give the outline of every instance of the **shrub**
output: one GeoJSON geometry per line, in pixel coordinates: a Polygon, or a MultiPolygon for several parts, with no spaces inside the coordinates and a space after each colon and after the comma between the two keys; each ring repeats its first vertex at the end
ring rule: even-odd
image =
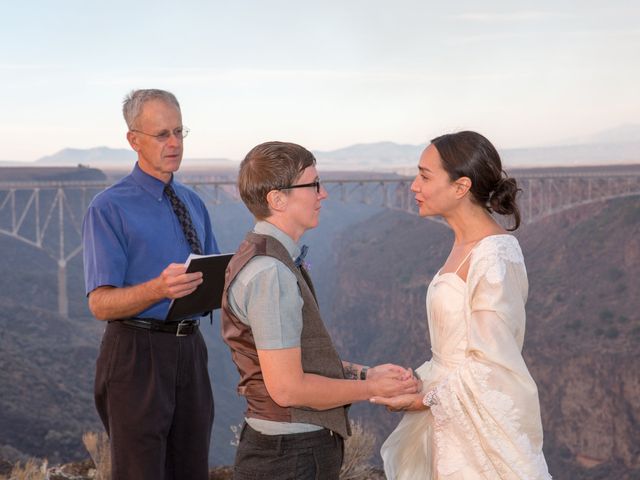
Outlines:
{"type": "Polygon", "coordinates": [[[615,289],[616,294],[617,293],[623,293],[627,291],[627,285],[623,283],[618,283],[615,289]]]}
{"type": "Polygon", "coordinates": [[[610,323],[615,316],[615,315],[611,310],[607,309],[602,309],[599,314],[599,318],[604,321],[610,323]]]}
{"type": "Polygon", "coordinates": [[[582,320],[580,319],[576,319],[570,322],[565,325],[565,328],[573,330],[579,330],[582,326],[582,320]]]}
{"type": "Polygon", "coordinates": [[[624,276],[624,271],[616,267],[612,267],[608,269],[607,275],[611,281],[616,281],[620,279],[620,278],[624,276]]]}
{"type": "Polygon", "coordinates": [[[340,480],[365,480],[371,477],[374,468],[368,463],[372,455],[375,442],[375,438],[374,434],[367,430],[360,424],[356,422],[351,422],[352,434],[345,442],[344,459],[340,474],[340,480]]]}
{"type": "Polygon", "coordinates": [[[239,423],[239,424],[230,426],[230,430],[231,430],[235,438],[231,440],[230,443],[233,446],[238,447],[240,439],[240,436],[242,431],[243,423],[239,423]]]}
{"type": "Polygon", "coordinates": [[[96,471],[95,480],[110,480],[111,476],[111,462],[109,438],[105,432],[98,433],[92,432],[87,432],[82,436],[83,443],[95,465],[96,471]]]}
{"type": "Polygon", "coordinates": [[[13,468],[9,477],[10,480],[45,480],[48,478],[47,471],[48,461],[44,460],[41,465],[37,459],[30,459],[25,462],[23,467],[19,461],[13,468]]]}
{"type": "Polygon", "coordinates": [[[605,334],[607,338],[613,339],[618,337],[619,335],[619,333],[616,327],[610,327],[606,330],[605,334]]]}

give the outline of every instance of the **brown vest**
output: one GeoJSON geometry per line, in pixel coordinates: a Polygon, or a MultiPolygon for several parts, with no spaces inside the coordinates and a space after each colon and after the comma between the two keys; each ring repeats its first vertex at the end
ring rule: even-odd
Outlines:
{"type": "Polygon", "coordinates": [[[244,266],[255,256],[270,256],[280,261],[290,269],[296,277],[304,304],[302,312],[303,322],[300,347],[303,371],[331,378],[344,378],[342,363],[337,353],[322,321],[311,281],[304,268],[296,267],[285,247],[272,236],[249,233],[228,265],[225,276],[225,284],[222,301],[222,337],[231,350],[233,360],[237,367],[240,375],[238,393],[246,398],[248,404],[245,416],[281,422],[297,422],[319,425],[337,433],[345,438],[351,434],[347,413],[347,407],[339,407],[321,411],[303,407],[281,407],[272,400],[265,386],[251,329],[237,318],[230,309],[227,296],[227,289],[244,266]]]}

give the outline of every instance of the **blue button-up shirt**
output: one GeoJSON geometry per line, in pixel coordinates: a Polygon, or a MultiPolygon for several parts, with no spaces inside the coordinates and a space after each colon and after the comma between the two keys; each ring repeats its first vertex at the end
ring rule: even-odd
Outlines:
{"type": "MultiPolygon", "coordinates": [[[[191,252],[190,248],[177,218],[168,199],[163,193],[164,183],[142,171],[136,163],[132,173],[97,195],[90,204],[83,222],[83,236],[85,283],[87,295],[100,286],[124,287],[137,285],[157,277],[170,263],[184,263],[191,252]]],[[[202,200],[193,191],[172,179],[170,184],[188,209],[204,254],[219,253],[208,212],[202,200]]],[[[137,315],[141,318],[164,319],[171,300],[165,299],[137,315]]]]}

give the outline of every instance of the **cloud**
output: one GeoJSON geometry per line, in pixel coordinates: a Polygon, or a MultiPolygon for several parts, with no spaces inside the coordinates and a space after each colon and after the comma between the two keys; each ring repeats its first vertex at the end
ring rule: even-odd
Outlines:
{"type": "Polygon", "coordinates": [[[0,71],[13,71],[36,70],[50,70],[59,68],[59,65],[37,64],[4,64],[0,63],[0,71]]]}
{"type": "Polygon", "coordinates": [[[180,68],[153,68],[138,72],[100,72],[91,83],[102,85],[129,85],[133,83],[144,83],[151,79],[161,78],[166,82],[181,84],[186,84],[216,82],[236,82],[249,79],[254,80],[276,80],[302,78],[335,79],[339,80],[352,75],[348,72],[329,70],[266,69],[241,68],[237,69],[226,69],[199,67],[184,67],[180,68]]]}
{"type": "Polygon", "coordinates": [[[93,76],[89,83],[100,86],[129,87],[133,85],[143,85],[156,82],[158,78],[162,78],[163,83],[176,86],[197,86],[228,85],[232,86],[252,84],[265,84],[299,82],[310,82],[352,84],[411,84],[429,82],[445,82],[459,80],[502,80],[516,76],[521,76],[512,73],[504,74],[479,74],[463,75],[424,70],[387,71],[381,70],[347,70],[289,69],[219,69],[199,68],[184,68],[152,69],[137,73],[127,72],[103,72],[93,76]]]}
{"type": "Polygon", "coordinates": [[[589,36],[594,36],[614,38],[631,38],[640,36],[640,29],[636,28],[634,29],[601,29],[579,30],[569,30],[563,33],[568,36],[584,37],[589,36]]]}
{"type": "MultiPolygon", "coordinates": [[[[636,41],[640,35],[640,29],[596,29],[574,30],[565,29],[561,31],[545,32],[547,38],[556,37],[560,43],[561,38],[569,37],[583,39],[593,38],[628,41],[636,41]]],[[[509,31],[505,32],[501,32],[481,33],[473,35],[460,35],[447,38],[450,45],[461,45],[474,44],[484,42],[489,42],[506,44],[511,40],[527,40],[538,39],[540,36],[539,32],[531,31],[509,31]]]]}
{"type": "Polygon", "coordinates": [[[495,12],[491,13],[469,12],[453,16],[453,18],[468,21],[482,23],[488,23],[501,22],[505,23],[519,21],[537,20],[556,17],[565,17],[570,15],[558,12],[532,11],[522,11],[520,12],[511,12],[499,13],[495,12]]]}

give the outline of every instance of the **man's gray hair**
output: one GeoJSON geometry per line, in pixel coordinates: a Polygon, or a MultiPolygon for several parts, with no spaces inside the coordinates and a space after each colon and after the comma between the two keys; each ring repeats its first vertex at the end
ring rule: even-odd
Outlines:
{"type": "Polygon", "coordinates": [[[180,106],[175,96],[168,91],[156,89],[140,89],[138,90],[133,90],[124,98],[123,105],[123,115],[129,129],[131,130],[135,128],[135,123],[140,114],[145,103],[154,100],[161,100],[176,107],[180,111],[180,106]]]}

